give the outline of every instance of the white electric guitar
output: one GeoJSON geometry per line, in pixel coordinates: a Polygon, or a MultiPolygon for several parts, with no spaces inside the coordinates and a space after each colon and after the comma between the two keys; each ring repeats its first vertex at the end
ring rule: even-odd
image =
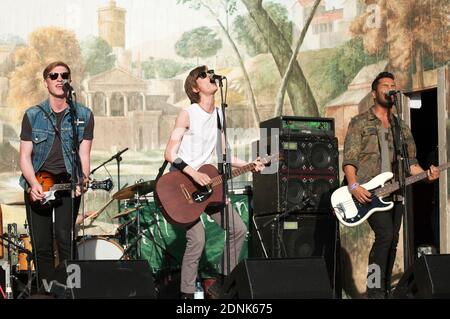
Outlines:
{"type": "MultiPolygon", "coordinates": [[[[371,202],[364,204],[360,203],[349,191],[347,186],[341,187],[334,191],[331,197],[331,203],[336,216],[341,224],[348,226],[356,226],[362,223],[374,213],[378,211],[385,211],[389,210],[393,207],[394,203],[384,201],[383,198],[384,197],[399,189],[399,183],[397,182],[390,183],[385,185],[385,183],[393,177],[393,173],[389,172],[385,172],[380,174],[361,186],[366,189],[371,193],[371,202]]],[[[406,178],[405,184],[409,185],[427,178],[427,171],[406,178]]],[[[448,169],[450,165],[450,163],[446,163],[436,167],[441,171],[448,169]]]]}

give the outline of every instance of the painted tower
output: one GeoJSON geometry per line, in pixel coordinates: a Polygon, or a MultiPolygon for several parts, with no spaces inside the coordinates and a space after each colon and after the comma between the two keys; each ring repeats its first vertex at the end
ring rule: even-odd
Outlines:
{"type": "Polygon", "coordinates": [[[108,6],[103,8],[98,9],[98,14],[99,36],[109,43],[112,48],[118,47],[121,48],[125,48],[125,22],[126,10],[122,8],[116,7],[116,1],[110,0],[108,6]]]}

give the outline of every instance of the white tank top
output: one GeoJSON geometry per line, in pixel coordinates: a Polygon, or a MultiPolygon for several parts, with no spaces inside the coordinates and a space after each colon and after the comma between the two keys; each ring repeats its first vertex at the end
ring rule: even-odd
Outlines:
{"type": "Polygon", "coordinates": [[[201,108],[199,104],[195,103],[185,108],[189,115],[189,129],[185,132],[178,151],[178,156],[189,165],[195,169],[196,169],[205,164],[212,164],[217,162],[216,150],[218,126],[217,125],[217,112],[218,112],[222,124],[222,116],[220,108],[216,107],[214,112],[208,113],[201,108]]]}

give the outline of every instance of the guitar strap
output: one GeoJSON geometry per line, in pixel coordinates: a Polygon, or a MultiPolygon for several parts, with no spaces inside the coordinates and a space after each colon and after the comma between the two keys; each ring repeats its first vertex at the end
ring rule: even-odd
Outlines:
{"type": "Polygon", "coordinates": [[[219,114],[218,109],[216,109],[217,119],[217,126],[220,132],[222,130],[222,126],[221,121],[219,114]]]}
{"type": "MultiPolygon", "coordinates": [[[[156,185],[159,179],[160,179],[164,172],[168,164],[168,161],[166,160],[165,159],[162,165],[159,169],[158,175],[156,176],[155,181],[155,185],[156,185]]],[[[158,192],[154,191],[154,196],[155,206],[157,207],[161,207],[161,204],[157,195],[157,193],[158,192]]]]}
{"type": "Polygon", "coordinates": [[[217,120],[217,127],[218,131],[217,135],[216,154],[217,160],[219,164],[221,160],[223,155],[223,148],[221,135],[222,129],[221,117],[220,119],[218,108],[216,108],[217,120]]]}
{"type": "Polygon", "coordinates": [[[62,144],[61,135],[60,137],[60,132],[57,127],[56,127],[51,119],[51,118],[48,112],[40,105],[35,105],[39,108],[40,108],[47,118],[51,124],[55,132],[56,135],[56,137],[57,135],[61,142],[62,144]]]}

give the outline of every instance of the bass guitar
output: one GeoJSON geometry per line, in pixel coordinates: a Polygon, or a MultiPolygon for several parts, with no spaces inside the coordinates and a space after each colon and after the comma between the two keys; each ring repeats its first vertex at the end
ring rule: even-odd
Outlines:
{"type": "MultiPolygon", "coordinates": [[[[378,211],[388,211],[393,207],[394,203],[391,201],[385,201],[382,199],[400,188],[398,181],[386,184],[385,183],[394,177],[392,172],[385,172],[380,174],[361,186],[371,193],[371,202],[363,204],[353,197],[347,186],[341,187],[334,191],[331,197],[331,202],[334,212],[340,223],[346,226],[356,226],[362,223],[374,213],[378,211]]],[[[405,183],[407,186],[427,178],[427,171],[406,178],[405,183]]],[[[441,171],[448,169],[450,165],[450,163],[446,163],[436,167],[441,171]]]]}

